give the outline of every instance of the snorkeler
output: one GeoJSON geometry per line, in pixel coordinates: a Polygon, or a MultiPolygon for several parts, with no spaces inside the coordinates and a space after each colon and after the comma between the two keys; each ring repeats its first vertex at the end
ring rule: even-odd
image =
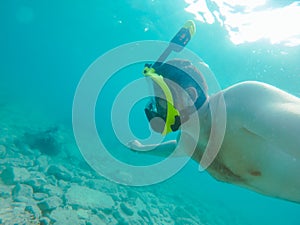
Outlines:
{"type": "MultiPolygon", "coordinates": [[[[191,123],[188,128],[190,135],[194,132],[200,135],[196,137],[189,137],[197,142],[195,148],[191,149],[188,141],[179,146],[184,152],[199,164],[209,141],[213,117],[218,115],[211,112],[213,104],[218,106],[219,98],[223,96],[226,108],[226,125],[224,138],[217,155],[212,162],[206,169],[208,173],[218,180],[245,187],[262,194],[300,203],[300,99],[286,92],[275,87],[261,82],[249,81],[236,84],[211,96],[208,95],[208,88],[204,78],[198,69],[187,60],[175,59],[168,62],[145,66],[144,75],[151,78],[155,96],[164,96],[164,98],[153,97],[144,110],[153,130],[164,135],[181,129],[183,125],[190,121],[192,114],[196,114],[201,126],[200,132],[198,123],[191,123]],[[189,98],[185,97],[181,90],[173,85],[178,84],[187,94],[189,98]],[[195,82],[190,78],[199,79],[195,82]]],[[[156,145],[144,145],[137,141],[130,142],[129,146],[132,150],[147,154],[168,157],[178,144],[178,140],[172,140],[156,145]]]]}

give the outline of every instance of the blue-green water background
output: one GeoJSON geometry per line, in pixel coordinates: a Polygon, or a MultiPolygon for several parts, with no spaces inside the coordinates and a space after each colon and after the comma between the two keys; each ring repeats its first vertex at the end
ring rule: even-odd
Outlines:
{"type": "MultiPolygon", "coordinates": [[[[20,113],[24,112],[24,117],[31,111],[40,112],[42,118],[71,126],[72,103],[77,84],[86,69],[94,60],[107,51],[119,45],[134,41],[147,40],[161,40],[168,41],[177,31],[180,26],[188,19],[193,19],[192,15],[185,11],[186,3],[182,1],[140,1],[136,0],[112,1],[95,0],[81,1],[77,0],[73,1],[20,1],[1,1],[0,6],[0,104],[15,104],[20,113]],[[146,26],[149,30],[145,31],[146,26]]],[[[231,43],[224,28],[217,24],[209,25],[197,22],[198,33],[191,42],[188,47],[198,54],[209,65],[223,88],[235,83],[246,80],[257,80],[272,84],[300,97],[300,68],[299,64],[300,54],[300,46],[288,47],[281,45],[272,45],[266,41],[243,44],[237,46],[231,43]]],[[[227,208],[247,221],[251,224],[271,224],[276,225],[287,224],[300,225],[300,205],[263,196],[238,187],[217,182],[205,173],[199,173],[197,165],[190,161],[187,166],[174,177],[167,181],[170,186],[170,191],[182,195],[194,195],[194,201],[204,202],[208,201],[220,208],[227,208]]],[[[107,132],[104,135],[112,146],[110,138],[114,134],[107,132]]],[[[142,112],[136,112],[136,118],[143,119],[142,112]]],[[[132,76],[139,77],[141,71],[136,71],[132,76]]],[[[153,190],[160,188],[159,184],[152,186],[153,190]]],[[[218,211],[210,213],[217,217],[218,211]]],[[[146,124],[141,124],[141,131],[146,124]]]]}

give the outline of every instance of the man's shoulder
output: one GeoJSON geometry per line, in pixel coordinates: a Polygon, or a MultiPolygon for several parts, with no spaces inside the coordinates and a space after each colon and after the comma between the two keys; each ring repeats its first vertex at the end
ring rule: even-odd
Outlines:
{"type": "Polygon", "coordinates": [[[277,103],[281,103],[285,102],[289,94],[271,85],[262,82],[254,81],[247,81],[238,83],[227,88],[222,91],[226,107],[228,118],[232,117],[236,119],[245,119],[251,115],[266,111],[273,109],[273,105],[277,103]]]}
{"type": "Polygon", "coordinates": [[[261,116],[265,118],[271,112],[277,112],[282,111],[283,108],[286,113],[292,113],[296,110],[297,114],[300,110],[300,99],[293,95],[274,86],[265,83],[254,81],[248,81],[246,82],[238,83],[224,90],[223,92],[228,118],[231,118],[243,120],[251,118],[255,116],[261,116]]]}
{"type": "Polygon", "coordinates": [[[230,104],[231,103],[239,104],[240,106],[245,105],[252,105],[254,106],[258,104],[271,103],[282,102],[291,97],[291,95],[276,87],[266,83],[255,81],[244,81],[246,82],[241,82],[231,86],[227,88],[223,91],[224,97],[226,102],[230,104]]]}
{"type": "Polygon", "coordinates": [[[226,93],[233,94],[244,94],[242,93],[248,94],[246,95],[252,94],[258,91],[259,92],[272,92],[276,91],[277,88],[273,86],[266,83],[261,82],[257,81],[245,81],[233,85],[229,87],[224,90],[224,94],[228,94],[226,93]]]}

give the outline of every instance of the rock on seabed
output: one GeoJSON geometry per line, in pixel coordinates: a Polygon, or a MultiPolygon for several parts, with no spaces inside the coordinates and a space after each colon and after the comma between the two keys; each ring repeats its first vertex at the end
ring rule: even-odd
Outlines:
{"type": "Polygon", "coordinates": [[[2,181],[6,184],[11,185],[17,183],[21,183],[28,179],[30,177],[30,173],[27,170],[27,169],[21,167],[17,167],[9,166],[3,171],[1,175],[2,181]]]}
{"type": "Polygon", "coordinates": [[[76,207],[86,209],[107,209],[112,208],[115,204],[112,198],[108,195],[102,192],[91,189],[90,188],[77,185],[72,185],[68,190],[65,197],[68,204],[74,206],[72,207],[76,207]]]}

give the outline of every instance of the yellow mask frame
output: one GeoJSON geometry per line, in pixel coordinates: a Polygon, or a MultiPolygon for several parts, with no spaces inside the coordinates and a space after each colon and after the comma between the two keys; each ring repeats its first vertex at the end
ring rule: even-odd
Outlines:
{"type": "Polygon", "coordinates": [[[180,115],[179,111],[175,108],[174,103],[173,97],[170,89],[166,83],[163,78],[163,76],[157,74],[154,68],[150,67],[150,68],[146,66],[144,69],[143,73],[145,77],[150,77],[153,82],[154,82],[160,87],[164,94],[166,99],[165,99],[167,103],[167,112],[165,124],[164,129],[162,133],[162,135],[166,135],[171,132],[173,131],[172,127],[176,122],[176,117],[180,117],[180,115]]]}

